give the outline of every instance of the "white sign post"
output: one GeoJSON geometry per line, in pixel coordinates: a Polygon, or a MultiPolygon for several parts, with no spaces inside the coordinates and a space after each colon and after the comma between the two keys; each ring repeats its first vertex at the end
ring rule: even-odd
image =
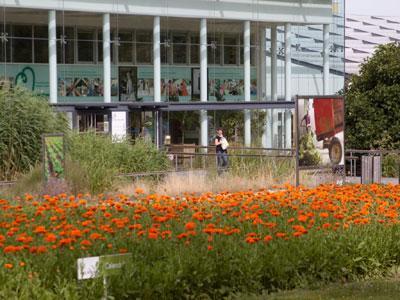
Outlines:
{"type": "Polygon", "coordinates": [[[114,275],[118,274],[121,270],[123,266],[131,261],[132,255],[130,252],[125,254],[121,254],[100,256],[93,257],[79,258],[77,261],[77,276],[78,280],[93,279],[98,277],[103,276],[103,284],[104,290],[103,299],[107,299],[108,295],[107,290],[107,276],[114,275]]]}
{"type": "Polygon", "coordinates": [[[111,133],[113,140],[118,141],[125,139],[127,134],[127,112],[123,111],[113,111],[112,113],[111,120],[112,124],[111,125],[111,133]]]}

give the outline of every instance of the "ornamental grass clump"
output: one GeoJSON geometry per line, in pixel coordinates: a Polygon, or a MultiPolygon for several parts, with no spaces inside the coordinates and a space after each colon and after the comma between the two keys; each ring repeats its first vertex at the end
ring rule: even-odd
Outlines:
{"type": "Polygon", "coordinates": [[[11,180],[15,179],[20,175],[27,172],[33,168],[41,159],[42,135],[46,133],[65,132],[68,130],[67,121],[61,114],[55,113],[45,98],[34,94],[26,90],[17,88],[6,90],[0,90],[0,180],[11,180]]]}
{"type": "Polygon", "coordinates": [[[108,135],[100,135],[92,132],[77,134],[72,134],[68,137],[67,144],[67,178],[73,190],[77,191],[76,187],[80,187],[93,193],[103,192],[113,188],[118,179],[117,175],[121,174],[142,172],[163,171],[167,170],[170,165],[165,152],[158,150],[154,144],[143,139],[139,139],[132,141],[127,139],[116,142],[108,135]]]}

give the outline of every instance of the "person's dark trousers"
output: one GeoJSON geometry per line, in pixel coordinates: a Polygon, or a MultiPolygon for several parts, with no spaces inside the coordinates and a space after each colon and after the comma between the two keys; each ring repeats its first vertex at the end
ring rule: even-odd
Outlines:
{"type": "Polygon", "coordinates": [[[217,151],[217,166],[218,172],[220,175],[222,171],[227,169],[228,165],[228,156],[226,151],[217,151]]]}

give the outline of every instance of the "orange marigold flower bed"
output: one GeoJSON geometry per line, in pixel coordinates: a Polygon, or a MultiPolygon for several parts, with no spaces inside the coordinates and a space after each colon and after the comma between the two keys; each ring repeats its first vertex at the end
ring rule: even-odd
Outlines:
{"type": "Polygon", "coordinates": [[[116,251],[126,254],[136,243],[167,242],[174,241],[179,244],[191,246],[194,240],[202,241],[207,250],[215,249],[214,242],[223,239],[231,239],[245,247],[253,247],[260,244],[267,248],[272,243],[283,243],[289,240],[301,239],[313,232],[344,232],[350,228],[372,225],[389,226],[399,223],[400,203],[400,185],[344,185],[343,186],[325,185],[315,188],[283,186],[271,191],[266,190],[237,192],[207,193],[200,195],[188,194],[178,197],[163,195],[145,195],[141,189],[137,189],[133,196],[119,195],[114,197],[102,195],[94,197],[80,194],[36,197],[28,194],[23,200],[0,199],[0,251],[6,255],[46,255],[50,252],[71,251],[79,251],[87,254],[116,251]]]}

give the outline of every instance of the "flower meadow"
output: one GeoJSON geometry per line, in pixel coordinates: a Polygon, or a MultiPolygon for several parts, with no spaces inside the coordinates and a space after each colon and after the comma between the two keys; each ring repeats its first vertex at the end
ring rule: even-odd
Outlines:
{"type": "Polygon", "coordinates": [[[120,274],[108,278],[109,294],[116,299],[199,299],[219,299],[240,294],[258,294],[299,287],[308,287],[335,281],[349,281],[374,276],[382,276],[400,261],[400,234],[399,223],[400,201],[400,185],[324,185],[314,188],[283,186],[268,190],[195,194],[187,194],[177,197],[154,194],[146,195],[138,188],[133,196],[119,195],[65,195],[36,197],[28,194],[22,199],[0,199],[0,286],[0,299],[100,299],[103,293],[102,278],[77,281],[77,260],[82,257],[122,253],[130,253],[130,262],[124,266],[120,274]]]}

